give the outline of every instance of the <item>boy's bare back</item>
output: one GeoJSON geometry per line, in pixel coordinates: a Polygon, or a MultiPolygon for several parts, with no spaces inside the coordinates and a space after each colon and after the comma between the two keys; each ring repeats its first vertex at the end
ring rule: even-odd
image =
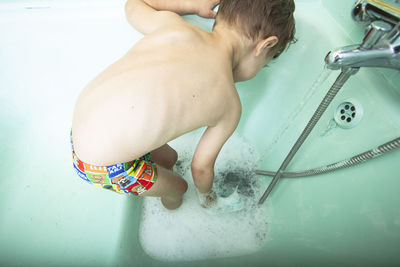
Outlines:
{"type": "Polygon", "coordinates": [[[215,127],[223,124],[222,135],[229,135],[235,129],[240,117],[241,105],[234,84],[231,64],[226,53],[221,53],[220,47],[216,45],[213,35],[180,19],[176,24],[162,28],[146,36],[130,49],[128,53],[98,76],[86,87],[80,96],[76,105],[73,123],[74,145],[78,156],[86,162],[100,166],[129,161],[160,147],[178,136],[203,126],[215,127]]]}
{"type": "Polygon", "coordinates": [[[187,182],[171,170],[177,160],[177,154],[167,143],[181,135],[201,127],[207,127],[198,144],[191,163],[191,169],[194,183],[202,198],[201,204],[207,208],[216,203],[216,195],[212,188],[214,177],[214,165],[221,148],[237,127],[241,113],[241,104],[233,83],[250,79],[273,57],[277,57],[293,38],[294,30],[293,12],[295,7],[292,0],[128,0],[126,6],[127,19],[131,25],[146,36],[131,48],[126,54],[87,85],[79,97],[75,108],[72,129],[73,158],[76,171],[82,179],[101,187],[117,192],[159,197],[166,208],[171,209],[178,208],[187,189],[187,182]],[[190,13],[209,18],[215,18],[216,13],[211,10],[220,1],[220,8],[213,31],[209,33],[187,22],[178,15],[190,13]]]}

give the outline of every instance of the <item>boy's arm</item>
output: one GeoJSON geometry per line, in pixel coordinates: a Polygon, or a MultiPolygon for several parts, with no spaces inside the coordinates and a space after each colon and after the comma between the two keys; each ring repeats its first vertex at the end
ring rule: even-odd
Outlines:
{"type": "Polygon", "coordinates": [[[142,33],[145,34],[151,33],[161,27],[184,22],[184,20],[178,15],[189,14],[197,14],[200,16],[208,18],[215,18],[216,13],[212,11],[212,8],[219,3],[219,0],[128,0],[125,5],[125,11],[127,19],[132,26],[142,33]]]}
{"type": "Polygon", "coordinates": [[[214,178],[214,165],[220,151],[225,143],[233,133],[237,126],[241,115],[241,107],[239,102],[237,110],[230,111],[223,120],[221,120],[217,125],[207,128],[200,140],[193,157],[191,167],[193,179],[196,186],[200,193],[206,193],[210,192],[214,178]]]}

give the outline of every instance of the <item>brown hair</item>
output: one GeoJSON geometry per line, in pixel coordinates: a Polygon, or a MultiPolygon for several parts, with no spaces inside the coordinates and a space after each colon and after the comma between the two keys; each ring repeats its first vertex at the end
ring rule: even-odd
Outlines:
{"type": "Polygon", "coordinates": [[[276,58],[285,50],[288,44],[296,42],[294,35],[295,33],[295,23],[293,15],[295,8],[294,0],[221,0],[217,16],[216,23],[221,20],[225,22],[229,25],[238,27],[240,32],[250,39],[255,40],[260,37],[262,38],[266,38],[270,36],[277,36],[279,40],[277,44],[272,49],[273,57],[276,58]]]}

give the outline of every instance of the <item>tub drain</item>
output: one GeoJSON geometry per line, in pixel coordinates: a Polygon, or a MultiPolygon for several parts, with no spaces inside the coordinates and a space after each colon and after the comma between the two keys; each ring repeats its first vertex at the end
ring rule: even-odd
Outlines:
{"type": "Polygon", "coordinates": [[[337,108],[335,112],[334,118],[336,122],[340,127],[348,129],[354,127],[359,123],[361,119],[363,114],[363,110],[360,104],[353,100],[354,101],[346,101],[340,104],[337,108]]]}

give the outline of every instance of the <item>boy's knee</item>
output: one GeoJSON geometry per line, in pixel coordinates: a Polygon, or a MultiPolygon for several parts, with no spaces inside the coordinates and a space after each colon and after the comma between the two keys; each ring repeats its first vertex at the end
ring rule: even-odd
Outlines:
{"type": "Polygon", "coordinates": [[[170,155],[171,153],[170,158],[171,169],[174,165],[175,165],[178,159],[178,153],[173,149],[172,148],[170,155]]]}
{"type": "Polygon", "coordinates": [[[187,182],[183,179],[182,178],[181,184],[179,190],[182,195],[188,190],[188,186],[187,182]]]}
{"type": "Polygon", "coordinates": [[[176,151],[172,149],[170,150],[166,156],[163,161],[164,162],[163,165],[165,165],[166,168],[172,170],[172,169],[176,163],[178,159],[178,155],[176,151]]]}
{"type": "Polygon", "coordinates": [[[168,197],[172,198],[181,197],[188,189],[188,185],[186,181],[182,178],[181,178],[178,183],[175,184],[174,189],[170,192],[163,196],[168,198],[168,197]]]}

